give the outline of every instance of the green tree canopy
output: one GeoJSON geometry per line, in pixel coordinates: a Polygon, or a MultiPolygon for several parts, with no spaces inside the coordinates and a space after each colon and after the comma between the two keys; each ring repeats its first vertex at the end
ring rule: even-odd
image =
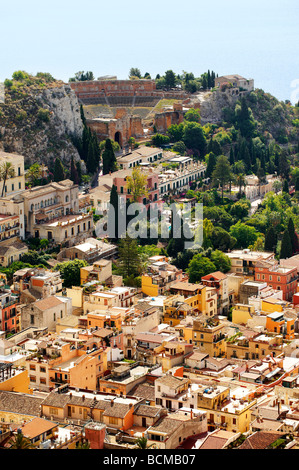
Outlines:
{"type": "Polygon", "coordinates": [[[54,269],[60,271],[61,278],[63,279],[63,283],[64,287],[80,286],[80,268],[89,265],[85,260],[75,259],[75,260],[63,262],[56,265],[54,269]]]}
{"type": "Polygon", "coordinates": [[[253,245],[255,242],[259,234],[256,230],[255,228],[245,224],[240,221],[238,221],[235,225],[231,226],[230,231],[231,236],[232,236],[237,240],[236,247],[237,248],[242,248],[244,249],[249,247],[249,245],[253,245]]]}
{"type": "Polygon", "coordinates": [[[200,282],[202,277],[206,275],[216,271],[216,267],[214,263],[208,258],[201,255],[202,254],[196,254],[192,259],[189,264],[187,271],[189,275],[189,282],[193,283],[197,283],[200,282]]]}

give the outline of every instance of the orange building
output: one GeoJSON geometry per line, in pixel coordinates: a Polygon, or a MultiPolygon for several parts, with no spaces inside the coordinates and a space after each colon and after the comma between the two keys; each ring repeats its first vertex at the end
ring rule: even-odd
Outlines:
{"type": "Polygon", "coordinates": [[[267,315],[266,322],[266,328],[269,333],[282,334],[286,340],[293,340],[295,337],[295,318],[286,318],[283,312],[274,312],[267,315]]]}
{"type": "Polygon", "coordinates": [[[266,284],[276,290],[281,290],[283,293],[283,299],[292,302],[293,296],[297,291],[297,282],[298,276],[296,267],[283,267],[278,265],[270,266],[261,262],[257,263],[255,271],[255,280],[260,281],[264,281],[268,283],[266,284]]]}

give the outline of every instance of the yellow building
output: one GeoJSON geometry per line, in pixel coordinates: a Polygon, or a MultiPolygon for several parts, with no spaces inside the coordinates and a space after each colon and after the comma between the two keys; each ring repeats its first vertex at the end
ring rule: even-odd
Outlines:
{"type": "Polygon", "coordinates": [[[151,275],[145,274],[141,276],[141,284],[142,292],[147,295],[151,297],[155,297],[161,294],[162,292],[162,282],[159,278],[159,276],[152,277],[151,275]]]}
{"type": "Polygon", "coordinates": [[[193,325],[193,330],[192,341],[194,345],[198,348],[200,352],[207,353],[211,357],[220,357],[225,356],[226,352],[226,337],[224,333],[225,325],[221,323],[219,319],[215,318],[204,317],[194,320],[193,325]]]}
{"type": "Polygon", "coordinates": [[[194,308],[188,304],[182,296],[173,296],[165,300],[164,305],[163,322],[168,324],[171,326],[176,326],[188,315],[194,314],[194,308]]]}
{"type": "Polygon", "coordinates": [[[207,411],[208,431],[210,432],[218,428],[231,432],[242,433],[249,432],[251,420],[251,408],[256,404],[256,400],[246,401],[231,398],[229,388],[224,386],[210,387],[202,386],[200,390],[196,391],[197,395],[197,408],[202,410],[207,411]]]}
{"type": "Polygon", "coordinates": [[[182,321],[177,325],[175,326],[175,330],[179,332],[180,339],[181,338],[183,338],[187,343],[192,344],[193,340],[193,322],[186,319],[186,321],[182,321]]]}
{"type": "Polygon", "coordinates": [[[5,182],[3,180],[1,183],[1,194],[2,192],[2,186],[4,183],[4,196],[10,195],[15,193],[21,191],[25,190],[25,186],[24,163],[24,156],[17,154],[7,153],[0,150],[0,165],[4,164],[9,163],[13,166],[14,172],[14,176],[8,178],[5,182]]]}
{"type": "Polygon", "coordinates": [[[276,312],[282,312],[283,310],[284,305],[286,302],[279,299],[273,298],[274,297],[270,297],[266,299],[263,299],[261,305],[261,309],[263,312],[267,312],[271,313],[276,312]]]}
{"type": "Polygon", "coordinates": [[[253,359],[261,359],[269,355],[276,357],[283,353],[283,340],[282,336],[268,336],[264,334],[258,334],[252,337],[248,338],[240,333],[228,339],[226,343],[226,356],[229,360],[231,358],[246,359],[244,360],[253,359]]]}
{"type": "Polygon", "coordinates": [[[246,304],[236,304],[232,310],[232,322],[236,324],[247,324],[247,321],[251,319],[255,312],[254,306],[246,304]]]}
{"type": "Polygon", "coordinates": [[[2,363],[0,366],[0,391],[10,391],[30,394],[34,391],[30,387],[30,383],[28,374],[28,370],[19,370],[12,368],[12,363],[2,363]]]}
{"type": "Polygon", "coordinates": [[[81,285],[87,282],[92,281],[104,282],[112,276],[112,262],[113,261],[109,260],[102,259],[95,262],[91,265],[80,268],[80,283],[81,285]]]}
{"type": "Polygon", "coordinates": [[[66,288],[66,296],[72,299],[72,306],[75,307],[79,308],[83,308],[83,288],[79,286],[74,286],[71,288],[66,288]]]}

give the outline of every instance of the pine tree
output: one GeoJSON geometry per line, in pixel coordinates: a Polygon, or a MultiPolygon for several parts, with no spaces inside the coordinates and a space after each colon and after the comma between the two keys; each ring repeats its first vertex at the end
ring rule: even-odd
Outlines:
{"type": "Polygon", "coordinates": [[[140,256],[138,250],[138,245],[136,240],[126,235],[126,237],[121,239],[119,246],[118,252],[119,256],[119,264],[122,274],[125,278],[138,276],[140,274],[141,266],[140,256]]]}
{"type": "Polygon", "coordinates": [[[290,238],[289,231],[286,229],[283,234],[281,245],[280,255],[280,259],[287,259],[291,257],[293,253],[291,240],[290,238]]]}
{"type": "Polygon", "coordinates": [[[273,227],[274,226],[270,226],[266,233],[265,238],[264,248],[266,252],[274,252],[274,254],[276,250],[277,238],[275,231],[273,227]]]}
{"type": "Polygon", "coordinates": [[[54,177],[54,181],[57,182],[64,180],[65,178],[64,168],[60,159],[57,157],[55,161],[53,176],[54,177]]]}

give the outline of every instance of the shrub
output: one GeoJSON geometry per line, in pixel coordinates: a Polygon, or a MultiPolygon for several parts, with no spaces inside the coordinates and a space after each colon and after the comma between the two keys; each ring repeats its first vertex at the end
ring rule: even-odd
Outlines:
{"type": "Polygon", "coordinates": [[[50,111],[48,109],[40,108],[39,109],[37,115],[37,116],[40,121],[47,122],[50,120],[50,111]]]}

